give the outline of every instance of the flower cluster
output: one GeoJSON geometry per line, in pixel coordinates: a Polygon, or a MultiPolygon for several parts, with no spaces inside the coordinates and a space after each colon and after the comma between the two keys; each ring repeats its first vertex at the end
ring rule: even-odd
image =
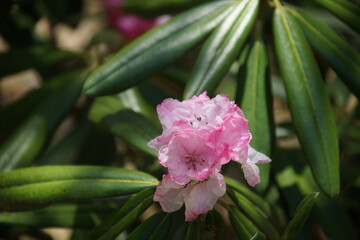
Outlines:
{"type": "Polygon", "coordinates": [[[126,13],[120,8],[120,4],[125,0],[102,0],[103,4],[106,9],[108,18],[111,24],[122,34],[127,38],[131,40],[136,38],[144,33],[150,29],[163,23],[167,21],[171,17],[167,15],[161,16],[157,18],[151,19],[145,19],[133,14],[126,13]]]}
{"type": "Polygon", "coordinates": [[[159,202],[164,212],[171,212],[180,209],[185,202],[185,221],[194,220],[199,214],[203,214],[212,209],[218,198],[224,195],[226,190],[224,179],[220,172],[222,166],[232,160],[240,162],[249,185],[253,186],[260,182],[259,170],[256,164],[267,163],[271,161],[268,157],[254,150],[249,144],[251,137],[246,119],[240,108],[225,95],[218,95],[210,100],[206,92],[202,94],[181,102],[174,99],[165,99],[157,108],[158,115],[163,128],[163,133],[148,143],[149,146],[157,150],[159,163],[168,169],[168,174],[164,175],[162,181],[157,187],[154,200],[159,202]]]}

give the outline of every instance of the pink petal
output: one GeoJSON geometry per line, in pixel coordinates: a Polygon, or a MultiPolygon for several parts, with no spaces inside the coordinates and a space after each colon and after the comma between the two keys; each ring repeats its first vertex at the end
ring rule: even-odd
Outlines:
{"type": "Polygon", "coordinates": [[[177,210],[181,208],[184,202],[185,194],[184,185],[179,185],[172,181],[169,175],[163,175],[163,177],[162,181],[157,187],[154,196],[154,201],[158,201],[162,208],[164,212],[172,212],[177,210]]]}
{"type": "Polygon", "coordinates": [[[254,186],[260,182],[259,169],[256,164],[255,164],[251,162],[248,162],[244,164],[243,163],[242,167],[244,174],[245,178],[250,186],[254,186]]]}
{"type": "Polygon", "coordinates": [[[269,158],[265,155],[264,154],[257,151],[249,145],[248,157],[248,161],[258,164],[263,164],[271,162],[271,159],[269,158]]]}
{"type": "Polygon", "coordinates": [[[212,210],[219,197],[223,196],[225,194],[226,188],[223,176],[217,173],[218,174],[212,174],[206,182],[200,183],[195,185],[189,190],[188,194],[185,199],[185,208],[186,206],[185,215],[185,220],[190,221],[199,216],[197,215],[203,214],[210,210],[212,210]]]}
{"type": "Polygon", "coordinates": [[[268,163],[272,160],[265,155],[257,151],[249,145],[248,150],[248,158],[246,163],[242,164],[242,166],[244,173],[245,178],[250,186],[254,186],[260,182],[259,167],[255,164],[263,164],[268,163]]]}

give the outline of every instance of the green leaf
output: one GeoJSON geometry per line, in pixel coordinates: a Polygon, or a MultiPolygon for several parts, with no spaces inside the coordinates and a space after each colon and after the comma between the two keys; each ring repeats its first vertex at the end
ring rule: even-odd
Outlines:
{"type": "Polygon", "coordinates": [[[253,192],[247,187],[243,184],[233,179],[226,177],[225,176],[225,180],[227,187],[234,190],[245,197],[257,207],[265,216],[269,217],[271,214],[271,209],[268,203],[261,197],[255,193],[253,192]]]}
{"type": "Polygon", "coordinates": [[[353,92],[360,100],[360,55],[357,50],[353,48],[343,39],[330,28],[326,25],[314,18],[304,13],[289,9],[289,11],[299,22],[307,38],[310,42],[334,70],[347,86],[351,92],[353,92]]]}
{"type": "Polygon", "coordinates": [[[48,166],[46,167],[40,167],[26,168],[4,173],[0,173],[0,209],[10,211],[29,210],[44,207],[53,204],[74,201],[80,201],[99,198],[128,195],[139,191],[145,188],[153,188],[159,183],[155,178],[145,173],[131,170],[106,167],[74,166],[48,166]]]}
{"type": "MultiPolygon", "coordinates": [[[[244,113],[248,121],[250,131],[252,135],[251,146],[270,157],[274,133],[272,115],[272,111],[271,90],[267,72],[268,63],[267,58],[266,48],[262,39],[258,38],[251,43],[242,54],[240,58],[240,65],[238,77],[238,89],[236,99],[244,113]]],[[[256,186],[264,191],[268,185],[269,181],[270,165],[266,164],[264,165],[260,165],[260,172],[261,182],[256,186]]]]}
{"type": "Polygon", "coordinates": [[[209,236],[214,236],[215,239],[228,239],[227,232],[227,227],[225,222],[222,216],[218,211],[214,210],[207,212],[205,223],[206,221],[206,225],[205,227],[206,231],[202,233],[203,235],[207,234],[209,236]]]}
{"type": "Polygon", "coordinates": [[[160,211],[149,218],[138,226],[135,230],[130,233],[126,240],[157,240],[166,239],[168,234],[170,230],[171,222],[170,215],[160,211]]]}
{"type": "Polygon", "coordinates": [[[360,18],[360,7],[348,1],[344,0],[313,0],[323,7],[332,13],[343,21],[354,30],[360,33],[360,24],[359,26],[360,18]]]}
{"type": "Polygon", "coordinates": [[[266,240],[266,236],[262,233],[261,232],[257,232],[250,240],[266,240]]]}
{"type": "Polygon", "coordinates": [[[316,180],[323,191],[330,196],[334,196],[338,194],[339,190],[339,153],[337,132],[333,112],[316,62],[303,33],[295,20],[282,6],[278,6],[274,14],[273,23],[276,51],[287,94],[287,98],[294,126],[303,149],[307,156],[310,167],[316,180]]]}
{"type": "Polygon", "coordinates": [[[272,240],[280,239],[279,233],[276,230],[272,223],[268,220],[267,216],[263,214],[263,212],[258,209],[252,202],[242,195],[235,191],[231,189],[227,189],[227,192],[232,200],[235,204],[264,234],[266,234],[269,239],[272,240]]]}
{"type": "Polygon", "coordinates": [[[110,216],[100,225],[91,231],[88,235],[88,239],[96,239],[103,240],[114,239],[123,231],[129,226],[135,222],[140,216],[153,202],[152,198],[154,190],[152,189],[144,189],[144,190],[133,196],[124,204],[110,216]]]}
{"type": "Polygon", "coordinates": [[[257,14],[259,4],[259,0],[245,0],[240,2],[234,6],[232,11],[218,28],[213,33],[207,41],[201,51],[192,75],[186,86],[184,94],[184,99],[186,99],[206,91],[213,93],[220,82],[227,73],[237,56],[251,29],[257,14]]]}
{"type": "Polygon", "coordinates": [[[171,240],[200,240],[200,229],[199,225],[197,221],[192,221],[190,222],[186,222],[181,225],[172,237],[171,240]]]}
{"type": "Polygon", "coordinates": [[[154,112],[154,107],[146,101],[143,97],[138,89],[139,88],[134,87],[127,90],[117,95],[116,96],[126,108],[128,108],[149,118],[156,118],[157,120],[157,115],[155,111],[154,112]]]}
{"type": "Polygon", "coordinates": [[[79,228],[90,228],[94,227],[100,223],[100,221],[113,212],[114,206],[102,203],[82,203],[81,205],[73,204],[54,206],[49,207],[32,211],[18,212],[0,212],[0,223],[13,224],[11,225],[34,227],[56,227],[79,228]]]}
{"type": "Polygon", "coordinates": [[[282,239],[284,240],[288,240],[295,239],[296,236],[301,229],[307,218],[310,213],[311,210],[319,193],[314,193],[307,196],[302,200],[297,209],[293,218],[288,224],[282,235],[282,239]]]}
{"type": "Polygon", "coordinates": [[[66,116],[77,100],[80,95],[83,79],[79,74],[71,73],[66,75],[62,75],[57,78],[64,78],[63,86],[60,87],[37,107],[27,121],[23,123],[11,137],[0,147],[0,171],[8,171],[15,168],[25,166],[31,163],[47,143],[49,139],[58,126],[66,116]]]}
{"type": "Polygon", "coordinates": [[[159,71],[181,56],[188,50],[193,47],[207,36],[210,31],[218,25],[227,14],[229,9],[233,3],[226,1],[216,1],[197,7],[175,17],[168,22],[150,31],[131,43],[121,50],[93,72],[88,78],[84,86],[85,93],[89,95],[104,95],[116,93],[122,91],[135,85],[159,71]]]}
{"type": "Polygon", "coordinates": [[[230,222],[237,235],[238,239],[245,239],[247,240],[251,238],[254,234],[258,232],[258,229],[251,220],[248,219],[240,210],[233,206],[229,206],[227,207],[228,211],[228,214],[230,222]]]}
{"type": "Polygon", "coordinates": [[[121,102],[116,97],[110,96],[96,99],[90,111],[90,118],[91,120],[116,136],[123,139],[130,144],[152,156],[157,157],[157,151],[147,146],[148,142],[161,134],[161,129],[147,118],[137,113],[125,108],[121,102]]]}

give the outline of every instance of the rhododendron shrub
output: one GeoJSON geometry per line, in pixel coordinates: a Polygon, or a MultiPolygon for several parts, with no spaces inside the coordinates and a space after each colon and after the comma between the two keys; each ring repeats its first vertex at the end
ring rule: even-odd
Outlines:
{"type": "Polygon", "coordinates": [[[268,163],[272,160],[263,154],[258,152],[249,145],[251,138],[247,121],[241,109],[225,95],[218,95],[211,99],[205,93],[180,102],[174,99],[165,99],[157,108],[158,116],[163,128],[163,134],[149,142],[148,145],[158,151],[158,160],[161,165],[167,168],[168,174],[163,176],[163,180],[158,186],[155,193],[154,200],[159,202],[164,211],[169,212],[178,210],[185,203],[185,216],[186,222],[195,219],[199,214],[203,214],[212,209],[218,198],[225,194],[225,185],[221,170],[223,165],[233,160],[241,163],[245,178],[250,186],[255,186],[260,181],[258,164],[268,163]]]}

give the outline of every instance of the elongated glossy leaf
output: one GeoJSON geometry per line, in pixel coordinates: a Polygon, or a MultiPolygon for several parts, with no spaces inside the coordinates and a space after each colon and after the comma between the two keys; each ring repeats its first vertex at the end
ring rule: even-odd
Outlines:
{"type": "Polygon", "coordinates": [[[259,208],[265,216],[269,217],[271,214],[271,210],[269,204],[262,198],[260,196],[253,192],[247,187],[241,183],[233,179],[226,177],[225,176],[226,186],[234,190],[245,197],[252,202],[255,206],[259,208]]]}
{"type": "Polygon", "coordinates": [[[127,108],[128,108],[149,118],[152,118],[157,119],[157,115],[152,106],[143,98],[138,89],[138,88],[134,87],[127,90],[115,96],[120,99],[120,100],[123,105],[127,108]]]}
{"type": "Polygon", "coordinates": [[[131,170],[106,167],[74,166],[50,166],[48,167],[40,167],[26,168],[0,174],[0,208],[8,211],[29,210],[44,207],[52,204],[73,201],[80,201],[99,198],[128,195],[139,191],[145,188],[152,188],[156,186],[158,182],[155,178],[145,173],[131,170]]]}
{"type": "Polygon", "coordinates": [[[157,152],[146,145],[148,142],[154,138],[160,135],[161,131],[160,127],[156,125],[148,119],[142,115],[125,108],[121,102],[115,97],[103,97],[96,100],[93,105],[90,114],[90,119],[100,126],[118,137],[123,139],[134,146],[147,153],[157,158],[157,152]]]}
{"type": "Polygon", "coordinates": [[[300,231],[308,216],[309,215],[312,208],[319,193],[314,193],[307,196],[302,200],[297,209],[293,218],[289,223],[284,231],[282,235],[282,239],[284,240],[288,240],[295,239],[296,235],[300,231]]]}
{"type": "Polygon", "coordinates": [[[170,215],[165,213],[161,211],[155,214],[142,223],[132,232],[129,235],[126,239],[129,240],[157,240],[166,239],[168,234],[170,230],[171,222],[170,215]]]}
{"type": "Polygon", "coordinates": [[[360,18],[360,7],[346,0],[315,0],[315,3],[316,2],[339,18],[347,24],[353,29],[358,32],[360,32],[360,24],[359,26],[360,18]]]}
{"type": "MultiPolygon", "coordinates": [[[[258,38],[247,48],[250,49],[242,52],[240,63],[240,67],[238,77],[238,89],[236,99],[244,113],[248,121],[250,131],[252,135],[251,146],[268,156],[270,156],[273,139],[274,135],[273,130],[272,109],[271,92],[268,75],[267,74],[267,57],[266,48],[262,39],[258,38]]],[[[263,191],[265,190],[269,182],[270,164],[266,164],[264,165],[259,165],[260,169],[261,182],[256,186],[263,191]]]]}
{"type": "Polygon", "coordinates": [[[120,233],[137,220],[140,216],[153,202],[152,198],[153,194],[153,189],[144,189],[144,190],[133,196],[123,205],[110,216],[100,225],[91,231],[88,235],[89,240],[95,239],[102,240],[115,239],[120,233]]]}
{"type": "Polygon", "coordinates": [[[264,234],[266,234],[269,239],[272,240],[280,239],[280,236],[273,225],[261,211],[246,198],[242,195],[231,189],[227,189],[227,192],[235,204],[264,234]]]}
{"type": "Polygon", "coordinates": [[[333,113],[331,107],[318,67],[303,33],[293,17],[281,6],[278,6],[274,14],[273,23],[276,51],[287,94],[287,98],[293,122],[300,142],[307,157],[314,176],[319,185],[324,192],[331,196],[335,196],[339,191],[339,154],[337,132],[333,113]]]}
{"type": "Polygon", "coordinates": [[[236,207],[230,206],[229,205],[228,210],[229,219],[233,228],[239,239],[250,239],[254,234],[258,232],[258,228],[238,209],[236,207]]]}
{"type": "Polygon", "coordinates": [[[258,0],[245,0],[239,2],[234,6],[232,11],[229,15],[210,37],[206,42],[202,50],[195,66],[194,71],[185,89],[184,95],[184,99],[186,99],[199,94],[206,90],[213,94],[214,91],[228,71],[237,56],[251,29],[257,14],[259,2],[258,0]]]}
{"type": "Polygon", "coordinates": [[[258,232],[249,240],[266,240],[266,236],[260,232],[258,232]]]}
{"type": "Polygon", "coordinates": [[[353,48],[343,39],[330,28],[326,25],[307,14],[290,9],[291,14],[296,17],[309,41],[329,64],[348,87],[351,92],[353,92],[360,100],[360,55],[357,50],[353,48]]]}
{"type": "Polygon", "coordinates": [[[29,165],[40,152],[58,126],[68,113],[79,97],[84,78],[78,74],[66,74],[58,77],[65,79],[64,84],[60,87],[34,110],[34,112],[27,121],[22,124],[6,143],[1,146],[0,151],[0,171],[8,171],[14,168],[29,165]]]}
{"type": "Polygon", "coordinates": [[[214,210],[212,210],[206,214],[206,221],[205,219],[206,224],[205,229],[207,234],[211,236],[212,235],[219,239],[228,239],[227,232],[227,227],[225,222],[222,216],[218,211],[214,210]]]}
{"type": "Polygon", "coordinates": [[[115,207],[109,204],[105,204],[103,202],[100,204],[93,203],[89,204],[83,203],[81,205],[73,204],[62,205],[56,206],[52,206],[42,209],[32,211],[18,212],[0,212],[0,223],[13,224],[13,225],[33,227],[57,227],[80,228],[90,228],[94,227],[99,224],[102,219],[111,214],[115,207]]]}
{"type": "Polygon", "coordinates": [[[233,4],[227,1],[217,1],[209,3],[188,11],[174,18],[165,24],[150,31],[128,45],[97,69],[90,75],[85,83],[84,88],[86,94],[93,95],[103,95],[117,93],[133,86],[160,70],[179,57],[206,37],[209,32],[221,22],[223,18],[227,15],[229,7],[233,4]]]}
{"type": "Polygon", "coordinates": [[[174,240],[200,240],[200,230],[198,222],[194,221],[190,222],[186,222],[180,226],[171,239],[174,240]]]}

